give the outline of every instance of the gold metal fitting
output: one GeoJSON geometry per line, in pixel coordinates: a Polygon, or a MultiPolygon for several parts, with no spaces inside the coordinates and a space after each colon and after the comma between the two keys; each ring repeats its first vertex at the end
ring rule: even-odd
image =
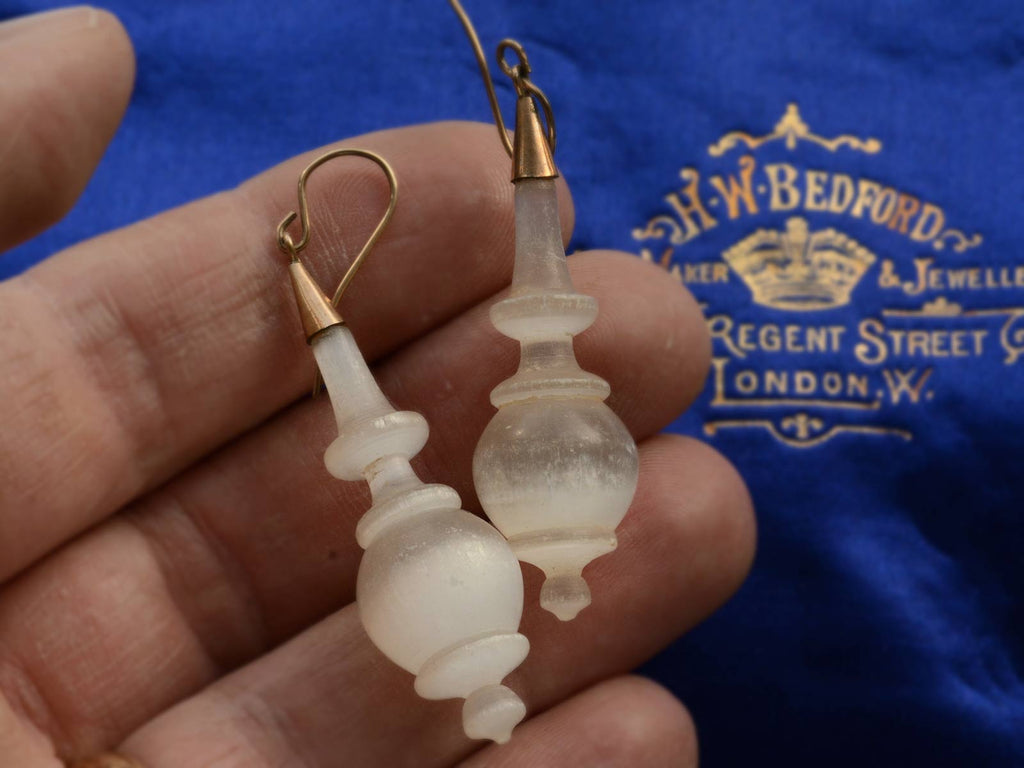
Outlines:
{"type": "Polygon", "coordinates": [[[289,271],[304,332],[309,344],[319,334],[331,327],[343,324],[343,319],[326,295],[315,282],[301,261],[297,259],[289,263],[289,271]]]}
{"type": "Polygon", "coordinates": [[[141,763],[125,756],[112,753],[105,753],[99,755],[72,763],[69,768],[144,768],[141,763]]]}
{"type": "Polygon", "coordinates": [[[517,102],[516,125],[514,136],[512,183],[525,179],[553,179],[559,176],[553,159],[551,149],[544,131],[534,99],[529,95],[519,96],[517,102]]]}
{"type": "Polygon", "coordinates": [[[482,75],[490,104],[502,143],[513,162],[512,171],[512,183],[527,179],[554,179],[559,175],[553,159],[556,140],[556,130],[553,112],[547,96],[530,79],[531,70],[527,56],[521,44],[514,40],[504,38],[497,47],[497,60],[501,69],[512,81],[517,93],[517,102],[514,143],[510,141],[500,109],[494,87],[479,38],[467,14],[457,0],[449,0],[469,39],[482,75]],[[519,60],[511,65],[504,54],[510,48],[519,60]],[[542,125],[538,104],[543,112],[546,126],[542,125]]]}
{"type": "Polygon", "coordinates": [[[397,203],[398,183],[392,168],[381,156],[367,150],[343,148],[325,153],[316,159],[302,171],[298,184],[299,213],[292,211],[282,220],[277,229],[278,246],[290,259],[289,271],[304,331],[309,343],[319,334],[331,327],[343,324],[343,320],[336,307],[361,265],[389,222],[397,203]],[[381,168],[386,176],[390,187],[390,197],[388,207],[371,235],[342,278],[330,300],[319,287],[300,260],[299,253],[308,245],[310,234],[310,221],[306,189],[308,178],[315,169],[332,159],[345,156],[356,156],[371,160],[381,168]],[[286,230],[296,218],[300,218],[302,233],[297,243],[286,230]]]}

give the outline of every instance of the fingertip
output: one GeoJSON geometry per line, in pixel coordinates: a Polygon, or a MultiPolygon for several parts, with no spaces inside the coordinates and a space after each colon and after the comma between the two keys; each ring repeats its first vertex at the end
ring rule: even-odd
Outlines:
{"type": "Polygon", "coordinates": [[[0,198],[8,215],[0,226],[0,247],[12,245],[34,235],[61,218],[77,200],[120,123],[131,94],[135,73],[134,50],[124,26],[112,13],[87,5],[19,18],[0,26],[0,68],[11,85],[0,94],[0,135],[5,136],[5,174],[0,183],[0,198]]]}
{"type": "Polygon", "coordinates": [[[85,6],[86,14],[85,27],[96,36],[105,53],[107,69],[106,76],[116,98],[126,108],[133,90],[136,76],[136,57],[133,43],[127,30],[118,16],[108,10],[91,6],[85,6]]]}
{"type": "Polygon", "coordinates": [[[676,568],[677,575],[690,584],[700,584],[699,594],[706,596],[704,613],[709,614],[735,593],[744,582],[754,562],[757,543],[757,527],[753,502],[744,480],[728,459],[706,443],[684,435],[663,434],[646,441],[642,455],[642,487],[637,491],[644,494],[644,504],[671,511],[660,518],[661,525],[674,527],[675,531],[663,530],[661,538],[667,542],[698,541],[714,544],[694,548],[689,553],[684,567],[676,568]]]}
{"type": "Polygon", "coordinates": [[[628,746],[628,751],[634,758],[642,753],[646,759],[640,765],[661,766],[696,766],[698,753],[697,731],[690,712],[682,702],[666,688],[653,680],[637,675],[629,675],[606,682],[600,687],[600,693],[621,713],[616,724],[620,732],[616,740],[628,746]]]}

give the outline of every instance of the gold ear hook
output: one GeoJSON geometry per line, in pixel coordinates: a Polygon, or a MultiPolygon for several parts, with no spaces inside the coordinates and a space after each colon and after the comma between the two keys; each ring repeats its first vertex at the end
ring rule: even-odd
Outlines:
{"type": "MultiPolygon", "coordinates": [[[[533,96],[540,105],[545,116],[547,142],[552,153],[555,151],[557,138],[554,115],[548,97],[529,79],[532,70],[525,50],[519,42],[512,39],[506,38],[498,44],[496,55],[500,68],[513,82],[518,97],[533,96]],[[512,50],[519,60],[517,64],[511,65],[504,55],[508,49],[512,50]]],[[[508,135],[502,130],[503,135],[508,135]]],[[[493,94],[493,84],[491,90],[493,94]]]]}
{"type": "MultiPolygon", "coordinates": [[[[344,323],[336,307],[361,265],[389,222],[397,204],[398,184],[393,169],[381,156],[366,150],[345,148],[328,152],[316,159],[302,171],[298,184],[299,212],[290,212],[277,227],[277,246],[290,258],[289,271],[304,331],[309,343],[326,330],[344,323]],[[386,176],[390,187],[390,197],[387,209],[364,245],[343,276],[330,301],[300,261],[299,254],[308,244],[310,236],[310,221],[306,188],[308,179],[314,170],[331,159],[345,156],[357,156],[370,160],[380,167],[386,176]],[[287,229],[296,218],[300,218],[302,231],[299,241],[295,242],[287,229]]],[[[316,396],[321,388],[322,380],[318,371],[312,393],[316,396]]]]}
{"type": "Polygon", "coordinates": [[[490,74],[479,38],[467,14],[458,0],[449,0],[471,43],[485,86],[492,111],[502,144],[513,161],[513,183],[525,179],[550,179],[559,176],[552,157],[557,138],[553,111],[547,96],[530,81],[531,69],[525,51],[519,42],[507,38],[498,43],[497,60],[501,69],[512,81],[518,97],[514,143],[509,139],[490,74]],[[518,58],[517,64],[510,64],[504,55],[510,48],[518,58]],[[545,116],[546,128],[541,125],[536,105],[539,104],[545,116]]]}
{"type": "Polygon", "coordinates": [[[292,263],[299,262],[299,253],[308,245],[310,234],[310,221],[306,188],[309,177],[315,169],[335,158],[347,156],[356,156],[370,160],[381,168],[388,180],[390,191],[390,197],[387,209],[368,239],[342,278],[331,299],[331,305],[336,306],[368,254],[379,238],[388,224],[397,205],[398,185],[397,179],[392,168],[383,157],[371,151],[352,148],[342,148],[325,153],[316,159],[303,170],[298,182],[299,213],[292,211],[282,220],[277,229],[278,246],[290,259],[292,263]],[[298,217],[301,221],[301,236],[297,244],[286,229],[298,217]]]}

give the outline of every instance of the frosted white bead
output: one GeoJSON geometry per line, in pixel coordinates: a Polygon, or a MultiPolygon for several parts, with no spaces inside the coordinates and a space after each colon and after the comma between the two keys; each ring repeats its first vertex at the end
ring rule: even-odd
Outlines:
{"type": "Polygon", "coordinates": [[[540,604],[564,621],[572,619],[591,602],[590,590],[580,573],[591,560],[616,548],[615,530],[629,508],[638,481],[638,456],[635,443],[620,419],[603,402],[611,390],[602,378],[582,370],[575,359],[572,336],[587,328],[597,316],[597,301],[573,291],[562,244],[554,180],[521,180],[516,185],[516,258],[510,296],[492,307],[491,318],[497,330],[521,342],[521,358],[518,372],[492,390],[491,401],[499,409],[481,436],[474,455],[474,481],[482,505],[492,522],[507,537],[518,558],[542,568],[547,578],[541,591],[540,604]]]}
{"type": "Polygon", "coordinates": [[[488,523],[462,510],[459,495],[447,485],[423,485],[408,462],[424,446],[429,429],[420,414],[395,411],[378,387],[347,328],[337,325],[315,337],[311,343],[335,412],[339,434],[324,456],[329,472],[344,480],[367,479],[374,503],[357,525],[356,538],[365,551],[357,578],[357,605],[367,635],[390,660],[416,675],[415,690],[426,699],[464,698],[463,726],[467,736],[505,742],[525,714],[525,705],[501,681],[524,660],[530,647],[526,638],[517,631],[523,608],[523,586],[520,565],[505,539],[488,523]]]}
{"type": "Polygon", "coordinates": [[[506,743],[510,739],[512,730],[525,715],[525,707],[519,698],[507,686],[495,685],[479,689],[466,699],[463,714],[464,728],[468,736],[479,739],[488,738],[500,744],[506,743]]]}

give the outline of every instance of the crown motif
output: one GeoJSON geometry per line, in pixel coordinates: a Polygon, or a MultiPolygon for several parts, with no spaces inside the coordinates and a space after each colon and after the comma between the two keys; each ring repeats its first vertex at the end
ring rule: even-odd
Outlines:
{"type": "Polygon", "coordinates": [[[786,222],[786,231],[759,229],[722,253],[723,258],[750,289],[755,303],[779,309],[806,311],[839,307],[848,303],[853,289],[876,259],[875,255],[849,237],[831,228],[810,233],[806,219],[791,216],[786,222]]]}

